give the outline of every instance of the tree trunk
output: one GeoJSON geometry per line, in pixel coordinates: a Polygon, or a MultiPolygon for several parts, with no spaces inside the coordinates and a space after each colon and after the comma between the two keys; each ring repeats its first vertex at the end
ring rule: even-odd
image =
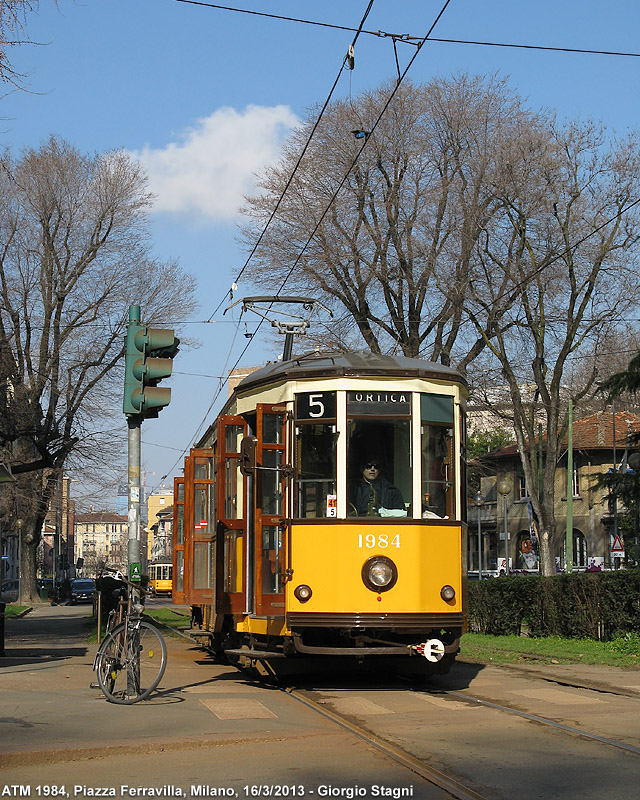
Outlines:
{"type": "Polygon", "coordinates": [[[20,592],[19,601],[20,605],[30,605],[41,602],[37,587],[37,576],[36,572],[37,558],[36,553],[40,538],[39,532],[42,525],[42,519],[32,517],[25,520],[20,535],[20,592]]]}

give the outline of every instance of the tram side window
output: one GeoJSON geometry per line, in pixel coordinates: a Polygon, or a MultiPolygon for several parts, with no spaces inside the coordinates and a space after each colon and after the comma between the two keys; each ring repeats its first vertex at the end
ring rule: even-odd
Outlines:
{"type": "Polygon", "coordinates": [[[348,516],[368,516],[397,517],[411,515],[412,481],[410,419],[350,419],[348,425],[347,459],[348,477],[348,516]]]}
{"type": "MultiPolygon", "coordinates": [[[[229,519],[241,519],[243,514],[243,477],[240,472],[238,458],[234,456],[225,458],[224,469],[225,492],[224,499],[224,518],[229,519]]],[[[243,427],[238,425],[228,425],[225,429],[225,449],[227,453],[239,454],[244,433],[243,427]]]]}
{"type": "Polygon", "coordinates": [[[422,428],[421,456],[422,464],[422,518],[450,518],[453,514],[453,488],[454,484],[453,467],[453,428],[448,426],[423,423],[422,428]]]}
{"type": "Polygon", "coordinates": [[[296,513],[297,518],[323,518],[335,516],[336,482],[336,440],[335,425],[320,423],[300,424],[296,430],[296,513]]]}
{"type": "Polygon", "coordinates": [[[194,532],[193,589],[209,589],[212,585],[212,571],[213,561],[212,557],[213,545],[212,539],[213,521],[211,517],[212,503],[214,492],[214,484],[196,485],[194,487],[194,532]]]}

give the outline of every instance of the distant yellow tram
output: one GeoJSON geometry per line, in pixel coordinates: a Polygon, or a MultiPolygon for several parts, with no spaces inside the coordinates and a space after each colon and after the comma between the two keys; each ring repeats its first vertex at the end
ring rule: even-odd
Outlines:
{"type": "Polygon", "coordinates": [[[153,595],[171,595],[173,582],[172,578],[173,570],[173,564],[169,562],[157,562],[148,565],[149,587],[153,595]]]}
{"type": "Polygon", "coordinates": [[[456,370],[418,359],[359,353],[313,353],[268,365],[248,375],[238,385],[216,421],[185,460],[184,475],[175,484],[174,602],[190,604],[213,651],[235,663],[243,656],[250,660],[293,659],[328,656],[360,661],[378,658],[423,674],[449,671],[466,624],[467,529],[464,467],[466,382],[456,370]]]}

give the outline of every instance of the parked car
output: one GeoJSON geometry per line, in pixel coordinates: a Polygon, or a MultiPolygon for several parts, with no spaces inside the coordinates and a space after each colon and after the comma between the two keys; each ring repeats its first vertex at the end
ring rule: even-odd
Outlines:
{"type": "Polygon", "coordinates": [[[80,578],[71,580],[70,589],[69,604],[72,605],[78,603],[93,603],[96,592],[96,587],[93,579],[85,578],[80,578]]]}
{"type": "Polygon", "coordinates": [[[19,582],[15,579],[8,579],[3,582],[0,591],[0,601],[9,603],[17,601],[19,590],[19,582]]]}

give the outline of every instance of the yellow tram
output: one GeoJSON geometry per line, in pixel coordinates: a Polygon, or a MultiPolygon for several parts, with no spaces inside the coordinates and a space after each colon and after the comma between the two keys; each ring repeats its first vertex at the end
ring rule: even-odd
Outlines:
{"type": "Polygon", "coordinates": [[[453,662],[466,621],[467,534],[464,460],[466,383],[456,370],[418,359],[359,353],[313,353],[270,364],[247,375],[235,388],[219,417],[185,460],[184,475],[175,484],[174,603],[189,603],[212,649],[234,662],[242,656],[260,661],[328,656],[359,660],[393,659],[419,673],[447,672],[453,662]]]}
{"type": "Polygon", "coordinates": [[[171,595],[173,582],[172,578],[173,568],[172,562],[155,562],[148,565],[149,587],[153,595],[171,595]]]}

